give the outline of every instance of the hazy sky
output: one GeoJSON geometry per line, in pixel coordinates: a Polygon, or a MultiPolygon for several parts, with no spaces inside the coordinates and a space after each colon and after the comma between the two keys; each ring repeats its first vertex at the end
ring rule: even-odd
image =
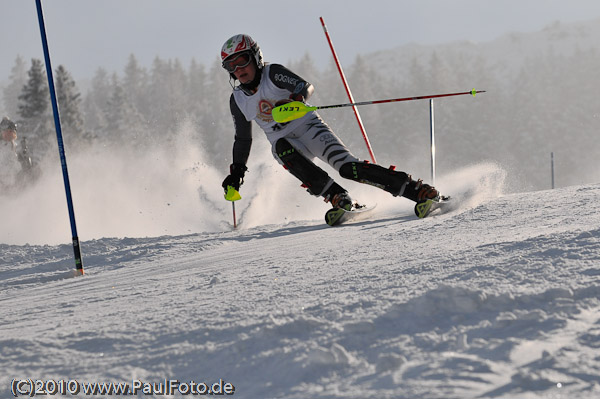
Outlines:
{"type": "MultiPolygon", "coordinates": [[[[91,78],[98,67],[121,73],[130,53],[134,54],[142,65],[148,67],[156,55],[164,59],[179,58],[186,67],[192,58],[206,65],[212,64],[218,57],[220,48],[226,39],[237,33],[249,33],[261,45],[267,61],[283,63],[298,59],[308,51],[319,67],[325,66],[332,57],[319,21],[321,15],[325,20],[342,64],[350,66],[357,54],[363,54],[408,43],[435,44],[457,40],[490,41],[508,32],[535,32],[555,21],[570,22],[600,18],[600,0],[592,0],[315,0],[276,1],[254,0],[42,0],[53,67],[64,64],[77,80],[91,78]]],[[[17,54],[24,56],[29,68],[31,58],[43,58],[35,0],[0,0],[3,26],[0,42],[3,58],[0,68],[0,82],[6,81],[17,54]]]]}

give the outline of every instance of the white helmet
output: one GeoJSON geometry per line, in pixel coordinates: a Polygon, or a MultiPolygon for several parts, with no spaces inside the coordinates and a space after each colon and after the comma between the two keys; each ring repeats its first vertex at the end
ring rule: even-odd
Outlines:
{"type": "Polygon", "coordinates": [[[221,52],[222,65],[232,76],[235,69],[230,67],[227,62],[235,58],[242,53],[248,53],[255,62],[258,69],[262,69],[264,65],[262,51],[256,42],[248,35],[242,34],[238,34],[227,40],[222,47],[221,52]]]}
{"type": "Polygon", "coordinates": [[[16,140],[17,136],[16,131],[17,133],[17,125],[7,117],[3,117],[0,123],[0,135],[1,133],[0,139],[8,142],[16,140]]]}

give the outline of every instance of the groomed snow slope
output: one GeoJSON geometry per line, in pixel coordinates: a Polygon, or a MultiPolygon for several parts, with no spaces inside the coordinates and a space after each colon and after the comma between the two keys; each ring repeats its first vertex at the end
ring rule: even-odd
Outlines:
{"type": "Polygon", "coordinates": [[[80,382],[161,382],[167,379],[213,383],[221,379],[234,385],[236,398],[600,398],[600,184],[545,191],[473,199],[455,212],[417,221],[406,206],[395,213],[384,207],[370,220],[332,229],[317,219],[222,232],[151,238],[99,239],[82,243],[87,275],[71,279],[72,246],[0,245],[0,377],[1,397],[8,397],[12,378],[74,379],[80,382]]]}

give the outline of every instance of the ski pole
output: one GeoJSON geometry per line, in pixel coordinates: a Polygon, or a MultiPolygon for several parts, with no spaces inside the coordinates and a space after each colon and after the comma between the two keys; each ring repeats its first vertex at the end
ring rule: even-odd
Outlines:
{"type": "Polygon", "coordinates": [[[235,206],[235,201],[240,200],[241,196],[237,190],[232,186],[227,186],[227,190],[224,197],[227,201],[231,201],[232,205],[233,219],[233,227],[237,229],[237,224],[235,206]]]}
{"type": "Polygon", "coordinates": [[[236,214],[235,207],[235,202],[232,202],[233,221],[233,227],[236,228],[237,228],[236,214]]]}
{"type": "Polygon", "coordinates": [[[400,98],[381,100],[365,101],[361,102],[319,106],[310,106],[298,101],[291,102],[274,108],[272,110],[272,114],[274,121],[281,123],[288,122],[299,118],[303,116],[307,113],[315,110],[365,105],[387,103],[403,101],[407,101],[454,96],[465,95],[472,95],[474,98],[476,94],[485,92],[485,90],[478,91],[474,89],[470,91],[466,92],[439,94],[400,98]]]}

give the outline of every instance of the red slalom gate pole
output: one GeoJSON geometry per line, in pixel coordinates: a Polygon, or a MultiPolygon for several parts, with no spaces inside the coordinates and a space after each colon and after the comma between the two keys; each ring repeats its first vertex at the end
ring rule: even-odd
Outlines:
{"type": "MultiPolygon", "coordinates": [[[[330,37],[326,26],[322,17],[320,19],[324,32],[333,55],[334,60],[341,77],[342,81],[350,102],[355,103],[345,76],[330,37]]],[[[373,152],[360,115],[356,106],[352,106],[353,111],[366,144],[369,154],[373,163],[377,163],[373,152]]]]}

